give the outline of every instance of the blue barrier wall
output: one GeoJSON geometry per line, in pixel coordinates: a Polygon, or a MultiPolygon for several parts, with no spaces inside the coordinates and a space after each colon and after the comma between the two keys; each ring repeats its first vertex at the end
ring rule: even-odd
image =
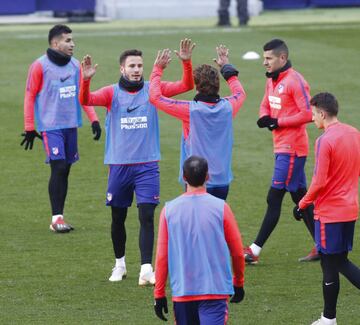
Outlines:
{"type": "Polygon", "coordinates": [[[264,5],[264,9],[297,9],[311,7],[328,7],[349,6],[360,6],[360,0],[290,0],[292,1],[286,0],[263,0],[264,5]]]}
{"type": "Polygon", "coordinates": [[[1,0],[0,5],[0,15],[9,15],[28,14],[33,13],[37,11],[79,11],[77,10],[95,12],[95,0],[60,0],[62,1],[47,0],[1,0]]]}

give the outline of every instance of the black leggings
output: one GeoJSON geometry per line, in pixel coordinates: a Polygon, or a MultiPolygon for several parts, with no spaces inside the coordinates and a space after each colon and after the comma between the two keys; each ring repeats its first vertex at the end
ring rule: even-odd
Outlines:
{"type": "Polygon", "coordinates": [[[51,173],[48,186],[48,189],[51,206],[52,211],[52,215],[63,214],[65,202],[68,186],[68,178],[70,171],[71,165],[64,160],[50,160],[51,173]]]}
{"type": "MultiPolygon", "coordinates": [[[[152,260],[154,241],[154,213],[156,206],[156,204],[143,203],[138,205],[138,209],[140,225],[139,240],[139,246],[141,254],[141,264],[151,264],[152,260]]],[[[125,222],[127,214],[127,208],[111,207],[112,213],[111,235],[115,256],[116,258],[120,258],[125,255],[126,237],[126,233],[125,222]]]]}
{"type": "MultiPolygon", "coordinates": [[[[254,243],[260,247],[262,247],[270,236],[272,232],[275,228],[280,218],[282,202],[286,191],[285,189],[278,189],[270,187],[267,198],[267,202],[268,206],[260,229],[256,239],[254,243]]],[[[314,230],[313,209],[309,207],[306,211],[304,218],[304,222],[312,237],[314,240],[314,230]]],[[[306,193],[306,188],[301,188],[294,192],[290,192],[293,201],[296,205],[306,193]]]]}
{"type": "Polygon", "coordinates": [[[337,300],[340,288],[339,273],[346,277],[354,286],[360,289],[360,269],[349,260],[347,256],[348,254],[346,251],[345,253],[335,254],[324,254],[320,253],[321,259],[321,264],[323,275],[323,282],[322,286],[323,288],[324,308],[323,313],[324,317],[331,319],[336,318],[336,310],[337,300]]]}

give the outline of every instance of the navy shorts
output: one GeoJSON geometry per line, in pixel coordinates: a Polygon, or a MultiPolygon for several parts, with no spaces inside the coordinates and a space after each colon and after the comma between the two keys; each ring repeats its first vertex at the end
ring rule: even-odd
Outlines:
{"type": "Polygon", "coordinates": [[[355,225],[355,221],[350,222],[328,223],[322,223],[318,220],[315,220],[315,239],[316,247],[318,251],[324,254],[337,254],[350,251],[352,250],[355,225]]]}
{"type": "Polygon", "coordinates": [[[44,131],[41,133],[43,137],[43,145],[47,156],[46,163],[48,163],[52,160],[66,160],[67,163],[71,164],[77,161],[79,158],[77,142],[77,128],[70,128],[66,129],[63,129],[47,131],[44,131]]]}
{"type": "Polygon", "coordinates": [[[204,300],[184,302],[173,302],[174,309],[174,313],[175,321],[176,325],[198,325],[202,324],[211,325],[219,325],[226,324],[228,319],[228,303],[226,299],[220,299],[216,300],[204,300]]]}
{"type": "Polygon", "coordinates": [[[130,207],[133,200],[133,194],[135,190],[137,205],[144,203],[159,204],[160,194],[160,178],[158,162],[151,162],[147,163],[126,165],[110,165],[109,171],[107,195],[106,196],[106,206],[123,207],[130,207]]]}
{"type": "Polygon", "coordinates": [[[300,188],[306,188],[306,177],[304,167],[305,167],[306,157],[298,157],[293,154],[275,154],[275,161],[274,172],[271,187],[278,189],[285,189],[289,192],[296,192],[300,188]]]}
{"type": "Polygon", "coordinates": [[[228,195],[229,190],[229,186],[223,186],[219,187],[208,187],[206,188],[207,192],[208,193],[214,196],[223,200],[227,200],[226,199],[228,195]]]}

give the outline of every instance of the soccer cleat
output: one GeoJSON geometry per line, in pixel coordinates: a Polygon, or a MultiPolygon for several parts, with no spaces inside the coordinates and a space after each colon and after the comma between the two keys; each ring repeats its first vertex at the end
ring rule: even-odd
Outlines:
{"type": "Polygon", "coordinates": [[[258,263],[259,257],[260,256],[255,256],[252,251],[250,247],[248,246],[247,245],[244,249],[244,253],[245,261],[247,264],[254,265],[258,263]]]}
{"type": "Polygon", "coordinates": [[[127,274],[126,267],[125,265],[123,266],[116,266],[112,269],[112,273],[109,279],[109,281],[114,282],[121,281],[125,278],[127,274]]]}
{"type": "Polygon", "coordinates": [[[321,318],[312,323],[311,325],[337,325],[336,318],[332,319],[328,319],[323,316],[323,314],[321,314],[321,318]]]}
{"type": "Polygon", "coordinates": [[[151,265],[152,264],[143,264],[141,267],[141,271],[140,271],[138,284],[141,286],[150,285],[155,285],[155,274],[151,265]]]}
{"type": "Polygon", "coordinates": [[[307,262],[316,261],[320,260],[320,255],[317,251],[316,247],[313,247],[309,254],[306,256],[298,259],[299,262],[307,262]]]}
{"type": "Polygon", "coordinates": [[[65,223],[65,222],[62,217],[58,217],[55,222],[51,223],[49,227],[51,231],[58,233],[65,233],[69,232],[75,229],[69,224],[65,223]]]}

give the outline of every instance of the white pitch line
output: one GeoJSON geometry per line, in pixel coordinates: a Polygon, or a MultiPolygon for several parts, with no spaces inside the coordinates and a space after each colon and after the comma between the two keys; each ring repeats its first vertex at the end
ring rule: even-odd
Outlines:
{"type": "MultiPolygon", "coordinates": [[[[90,32],[74,32],[76,38],[86,37],[107,36],[151,36],[164,35],[187,34],[194,33],[198,34],[221,33],[227,34],[240,33],[246,33],[264,30],[267,32],[272,31],[295,31],[304,30],[308,31],[319,30],[330,30],[335,29],[339,30],[348,29],[360,29],[360,25],[353,25],[345,24],[341,25],[333,24],[327,25],[310,25],[302,26],[304,25],[281,26],[280,25],[274,26],[261,26],[242,28],[201,28],[171,29],[161,30],[157,29],[151,30],[138,30],[116,31],[101,30],[90,32]]],[[[18,34],[15,32],[4,34],[2,36],[0,32],[0,39],[42,39],[47,36],[47,32],[43,33],[30,33],[18,34]]]]}

